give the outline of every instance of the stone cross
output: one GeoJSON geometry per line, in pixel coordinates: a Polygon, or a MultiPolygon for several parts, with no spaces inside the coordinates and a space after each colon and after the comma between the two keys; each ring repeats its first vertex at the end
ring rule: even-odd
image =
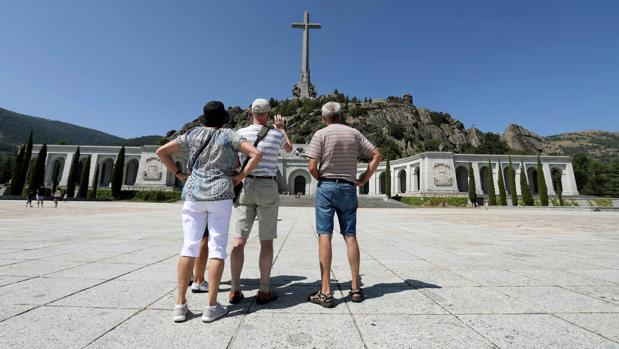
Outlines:
{"type": "Polygon", "coordinates": [[[305,98],[314,97],[316,93],[310,81],[309,68],[309,29],[320,29],[321,25],[318,23],[310,23],[309,18],[309,11],[304,11],[304,23],[292,23],[292,28],[304,29],[303,36],[302,58],[301,71],[301,75],[299,83],[294,86],[293,93],[296,97],[305,98]]]}

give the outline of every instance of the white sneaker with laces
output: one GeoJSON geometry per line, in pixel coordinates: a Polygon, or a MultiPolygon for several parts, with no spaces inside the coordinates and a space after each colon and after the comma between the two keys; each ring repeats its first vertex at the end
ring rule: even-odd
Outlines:
{"type": "Polygon", "coordinates": [[[202,317],[202,321],[205,322],[211,322],[217,320],[217,319],[222,317],[228,313],[228,309],[224,307],[219,303],[215,303],[217,304],[213,306],[207,306],[204,311],[202,317]]]}
{"type": "Polygon", "coordinates": [[[204,281],[199,284],[195,282],[193,282],[190,288],[192,293],[203,293],[208,292],[208,283],[205,281],[204,281]]]}
{"type": "Polygon", "coordinates": [[[185,321],[188,313],[189,312],[187,304],[186,303],[180,305],[176,304],[173,311],[173,321],[176,322],[181,322],[185,321]]]}

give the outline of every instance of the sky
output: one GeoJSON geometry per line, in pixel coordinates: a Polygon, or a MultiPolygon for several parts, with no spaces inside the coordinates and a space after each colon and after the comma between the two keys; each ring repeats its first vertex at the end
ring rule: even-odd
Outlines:
{"type": "Polygon", "coordinates": [[[509,123],[517,123],[541,135],[595,129],[619,132],[619,0],[540,0],[326,1],[315,0],[243,1],[173,1],[145,0],[67,1],[0,0],[0,106],[20,113],[68,122],[128,138],[153,134],[163,135],[200,115],[205,101],[216,99],[228,106],[248,106],[255,97],[287,99],[300,76],[302,31],[290,28],[292,22],[302,22],[304,9],[309,11],[311,21],[322,24],[322,29],[310,31],[310,76],[319,94],[331,93],[335,88],[349,96],[380,98],[411,93],[416,106],[449,113],[467,127],[477,127],[484,131],[502,132],[509,123]]]}

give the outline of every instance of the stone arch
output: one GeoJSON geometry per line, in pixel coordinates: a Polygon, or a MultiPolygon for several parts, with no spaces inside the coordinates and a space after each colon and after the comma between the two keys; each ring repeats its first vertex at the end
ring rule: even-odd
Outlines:
{"type": "Polygon", "coordinates": [[[293,194],[297,195],[298,194],[305,195],[306,193],[306,185],[307,185],[305,177],[302,175],[298,175],[294,178],[293,189],[293,194]]]}
{"type": "Polygon", "coordinates": [[[563,186],[564,188],[562,181],[563,173],[563,169],[562,169],[558,167],[551,167],[551,177],[554,190],[556,194],[558,190],[561,190],[561,193],[563,193],[563,186]]]}
{"type": "Polygon", "coordinates": [[[112,173],[113,173],[114,161],[112,158],[108,158],[101,161],[100,174],[99,187],[104,188],[105,188],[109,187],[111,183],[112,173]]]}
{"type": "Polygon", "coordinates": [[[299,192],[304,195],[310,194],[309,186],[311,182],[311,178],[309,172],[304,169],[298,169],[293,171],[289,174],[287,184],[288,182],[288,189],[291,194],[296,194],[299,192]],[[305,183],[303,189],[301,187],[301,180],[297,177],[302,177],[305,183]],[[295,191],[299,189],[301,191],[295,191]]]}
{"type": "Polygon", "coordinates": [[[405,170],[401,170],[398,172],[399,192],[402,193],[406,193],[407,188],[406,185],[407,175],[405,170]]]}
{"type": "Polygon", "coordinates": [[[539,190],[539,185],[537,179],[537,171],[536,167],[528,167],[526,171],[527,173],[528,181],[532,194],[538,194],[539,190]]]}
{"type": "Polygon", "coordinates": [[[421,191],[420,184],[420,168],[419,166],[415,166],[413,170],[413,182],[414,190],[412,191],[417,191],[417,192],[421,191]]]}
{"type": "Polygon", "coordinates": [[[483,166],[479,168],[480,177],[480,181],[481,189],[484,194],[488,194],[489,191],[488,184],[489,173],[490,171],[488,166],[483,166]]]}
{"type": "Polygon", "coordinates": [[[467,166],[463,165],[461,165],[456,167],[456,178],[458,190],[460,192],[467,192],[468,190],[468,170],[467,166]]]}
{"type": "Polygon", "coordinates": [[[365,195],[369,194],[369,181],[368,180],[363,186],[359,188],[359,193],[365,195]]]}
{"type": "Polygon", "coordinates": [[[378,178],[379,182],[379,186],[378,184],[379,190],[379,194],[384,194],[386,193],[385,186],[385,172],[381,172],[378,178]]]}
{"type": "Polygon", "coordinates": [[[511,195],[509,184],[509,166],[508,166],[503,169],[503,175],[505,191],[507,195],[511,195]]]}
{"type": "Polygon", "coordinates": [[[126,163],[125,174],[125,178],[124,183],[125,185],[129,185],[131,186],[135,184],[137,177],[139,165],[139,163],[137,159],[131,159],[126,163]]]}
{"type": "Polygon", "coordinates": [[[58,186],[62,178],[65,165],[65,158],[63,157],[57,157],[52,160],[50,169],[49,174],[49,181],[52,187],[58,186]]]}

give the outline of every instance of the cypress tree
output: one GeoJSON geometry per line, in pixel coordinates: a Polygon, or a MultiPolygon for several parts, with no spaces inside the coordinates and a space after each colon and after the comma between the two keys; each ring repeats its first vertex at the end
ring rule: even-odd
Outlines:
{"type": "Polygon", "coordinates": [[[476,188],[475,183],[475,179],[473,171],[472,163],[469,163],[468,170],[468,196],[471,203],[474,204],[477,202],[476,188]]]}
{"type": "Polygon", "coordinates": [[[523,162],[521,162],[520,180],[521,188],[522,200],[524,205],[527,206],[534,206],[534,201],[528,182],[526,173],[526,169],[523,162]]]}
{"type": "Polygon", "coordinates": [[[19,178],[21,174],[21,171],[25,154],[25,147],[26,146],[22,145],[19,151],[12,170],[11,181],[9,190],[8,195],[21,195],[21,189],[18,189],[19,178]]]}
{"type": "Polygon", "coordinates": [[[499,196],[499,205],[504,206],[508,205],[507,204],[506,198],[505,185],[503,175],[503,170],[501,164],[499,160],[498,167],[498,176],[499,196]]]}
{"type": "Polygon", "coordinates": [[[82,171],[79,189],[78,196],[80,198],[87,198],[89,177],[90,167],[91,156],[88,156],[86,163],[82,171]]]}
{"type": "Polygon", "coordinates": [[[542,166],[541,161],[539,156],[538,155],[537,162],[537,176],[538,190],[540,201],[540,205],[543,206],[548,206],[548,193],[542,166]]]}
{"type": "Polygon", "coordinates": [[[391,195],[391,178],[390,163],[390,159],[388,158],[386,162],[386,173],[384,179],[385,177],[385,192],[388,198],[389,197],[390,199],[391,195]]]}
{"type": "Polygon", "coordinates": [[[44,183],[45,168],[45,164],[47,156],[47,145],[43,144],[38,154],[30,177],[29,186],[29,190],[38,190],[44,183]]]}
{"type": "Polygon", "coordinates": [[[124,168],[124,162],[125,148],[126,147],[122,146],[117,156],[116,162],[115,162],[113,170],[111,182],[112,188],[112,194],[114,198],[119,199],[122,187],[123,176],[124,168]]]}
{"type": "Polygon", "coordinates": [[[80,147],[78,146],[73,156],[69,172],[67,184],[67,188],[66,193],[69,198],[75,198],[75,185],[80,175],[78,172],[78,168],[80,153],[80,147]]]}
{"type": "Polygon", "coordinates": [[[99,177],[99,167],[100,166],[96,165],[94,176],[92,183],[92,191],[91,198],[95,199],[97,196],[97,192],[99,177]]]}
{"type": "Polygon", "coordinates": [[[562,188],[560,180],[555,183],[555,191],[557,194],[560,206],[564,206],[563,198],[562,197],[562,188]]]}
{"type": "Polygon", "coordinates": [[[497,204],[495,191],[492,167],[490,161],[488,161],[488,163],[489,173],[487,186],[488,190],[488,204],[492,206],[496,206],[497,204]]]}
{"type": "Polygon", "coordinates": [[[511,157],[510,155],[509,157],[509,168],[508,173],[509,179],[509,185],[510,195],[512,206],[518,206],[518,199],[516,191],[515,173],[512,162],[511,157]]]}
{"type": "Polygon", "coordinates": [[[32,131],[30,131],[28,140],[27,140],[25,148],[24,156],[20,170],[20,173],[17,179],[15,190],[15,195],[21,195],[25,184],[27,179],[28,171],[30,168],[30,163],[32,155],[33,139],[33,135],[32,131]]]}

